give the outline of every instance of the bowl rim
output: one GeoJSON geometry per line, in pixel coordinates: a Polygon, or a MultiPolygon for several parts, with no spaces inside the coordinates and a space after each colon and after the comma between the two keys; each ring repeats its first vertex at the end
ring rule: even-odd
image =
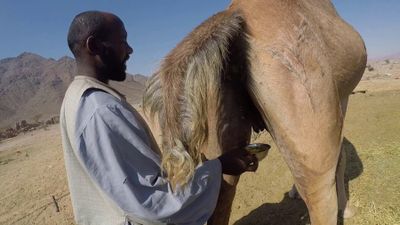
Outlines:
{"type": "Polygon", "coordinates": [[[251,150],[249,151],[256,149],[264,151],[270,150],[269,149],[272,147],[268,144],[262,143],[252,143],[245,146],[246,151],[247,150],[251,150]]]}

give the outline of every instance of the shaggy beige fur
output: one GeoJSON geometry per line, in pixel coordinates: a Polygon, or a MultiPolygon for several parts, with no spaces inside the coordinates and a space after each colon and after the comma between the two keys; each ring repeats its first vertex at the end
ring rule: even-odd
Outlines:
{"type": "Polygon", "coordinates": [[[201,147],[206,143],[208,136],[208,108],[211,104],[217,109],[219,105],[221,78],[222,71],[228,57],[228,48],[231,41],[236,36],[242,33],[242,19],[238,13],[223,12],[215,15],[207,20],[186,37],[174,50],[169,53],[162,63],[160,69],[150,80],[144,96],[144,107],[149,111],[151,116],[158,114],[162,129],[163,140],[162,145],[162,166],[172,184],[183,185],[193,176],[194,169],[201,161],[201,147]]]}

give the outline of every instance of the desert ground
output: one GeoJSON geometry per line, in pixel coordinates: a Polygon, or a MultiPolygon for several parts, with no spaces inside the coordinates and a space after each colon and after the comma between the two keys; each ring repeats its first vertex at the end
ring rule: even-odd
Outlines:
{"type": "MultiPolygon", "coordinates": [[[[363,80],[357,88],[358,92],[351,96],[345,126],[345,138],[344,142],[347,156],[347,165],[346,174],[350,201],[357,211],[356,216],[340,222],[349,225],[400,225],[400,83],[400,79],[374,80],[363,80]]],[[[36,224],[43,225],[74,224],[62,153],[59,125],[53,125],[48,128],[20,135],[0,142],[0,224],[20,224],[25,225],[36,224]]],[[[309,224],[306,207],[302,201],[289,199],[287,193],[290,189],[292,184],[292,177],[287,167],[274,145],[267,158],[261,162],[257,172],[245,174],[241,177],[233,207],[230,224],[235,225],[302,225],[309,224]]],[[[254,142],[263,142],[273,144],[268,134],[264,133],[260,135],[254,135],[254,142]]]]}

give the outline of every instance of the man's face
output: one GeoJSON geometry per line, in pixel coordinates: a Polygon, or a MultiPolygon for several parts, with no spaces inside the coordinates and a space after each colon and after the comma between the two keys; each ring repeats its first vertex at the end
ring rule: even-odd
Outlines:
{"type": "Polygon", "coordinates": [[[104,52],[101,56],[105,67],[105,72],[109,80],[121,81],[125,80],[126,76],[126,62],[129,58],[129,56],[133,51],[127,42],[127,33],[121,21],[120,25],[119,22],[113,29],[108,40],[103,42],[104,46],[104,52]]]}

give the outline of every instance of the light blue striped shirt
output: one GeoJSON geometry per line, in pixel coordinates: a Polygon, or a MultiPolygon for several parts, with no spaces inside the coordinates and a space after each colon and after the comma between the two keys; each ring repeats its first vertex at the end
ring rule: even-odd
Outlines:
{"type": "Polygon", "coordinates": [[[76,142],[78,146],[78,156],[82,161],[87,172],[92,179],[102,190],[111,199],[129,216],[142,218],[149,221],[158,221],[171,224],[200,225],[205,224],[215,208],[220,188],[222,175],[220,160],[212,160],[205,162],[197,167],[193,178],[187,186],[173,192],[170,185],[161,174],[160,165],[160,156],[150,149],[151,141],[136,115],[126,103],[107,93],[96,89],[88,89],[81,98],[76,121],[76,142]]]}

